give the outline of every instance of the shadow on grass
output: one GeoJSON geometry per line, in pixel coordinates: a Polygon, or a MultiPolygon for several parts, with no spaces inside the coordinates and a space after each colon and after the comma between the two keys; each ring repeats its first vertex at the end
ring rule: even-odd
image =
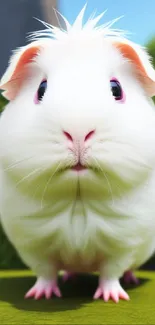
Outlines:
{"type": "MultiPolygon", "coordinates": [[[[89,303],[93,301],[93,296],[98,284],[98,275],[81,275],[73,279],[68,280],[65,284],[60,277],[59,279],[59,283],[63,297],[62,299],[57,298],[53,298],[49,300],[42,299],[38,301],[32,300],[31,299],[25,300],[24,297],[25,293],[29,290],[36,280],[34,277],[29,277],[25,278],[19,277],[15,278],[4,278],[0,279],[0,301],[7,302],[9,303],[19,310],[29,311],[48,312],[60,312],[66,310],[75,310],[80,308],[84,305],[89,303]]],[[[124,288],[128,290],[135,289],[136,285],[130,286],[126,286],[122,283],[124,288]]],[[[139,287],[140,286],[144,285],[145,282],[149,281],[149,279],[139,279],[140,281],[139,287]]]]}

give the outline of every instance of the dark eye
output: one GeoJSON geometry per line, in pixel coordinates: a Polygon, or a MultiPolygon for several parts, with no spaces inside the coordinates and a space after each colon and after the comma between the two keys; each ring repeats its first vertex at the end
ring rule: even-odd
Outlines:
{"type": "Polygon", "coordinates": [[[121,86],[118,80],[114,79],[110,80],[110,83],[112,94],[116,101],[117,100],[122,100],[123,98],[123,91],[121,86]]]}
{"type": "Polygon", "coordinates": [[[37,96],[38,101],[41,101],[45,93],[47,86],[47,80],[43,80],[40,85],[38,89],[37,96]]]}

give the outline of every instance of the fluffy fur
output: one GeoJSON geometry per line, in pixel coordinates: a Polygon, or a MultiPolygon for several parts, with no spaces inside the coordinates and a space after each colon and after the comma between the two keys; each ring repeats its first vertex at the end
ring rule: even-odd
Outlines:
{"type": "Polygon", "coordinates": [[[153,90],[154,86],[155,74],[146,51],[123,38],[120,31],[110,29],[111,24],[95,27],[102,15],[96,18],[90,18],[86,24],[82,27],[84,8],[72,27],[65,19],[67,30],[62,30],[45,24],[47,30],[30,35],[32,43],[14,53],[7,71],[1,81],[1,87],[9,92],[13,90],[14,85],[22,76],[18,75],[12,84],[11,77],[22,54],[31,46],[38,46],[38,53],[28,65],[30,73],[25,79],[16,96],[7,106],[0,119],[0,185],[1,191],[0,200],[1,222],[8,237],[25,263],[39,276],[45,279],[56,278],[58,270],[63,269],[73,272],[83,272],[100,271],[100,279],[119,279],[127,269],[138,267],[153,254],[155,246],[155,149],[155,117],[154,106],[148,95],[148,87],[137,76],[136,67],[114,46],[115,42],[128,42],[136,49],[146,71],[144,82],[148,76],[153,90]],[[79,160],[79,143],[74,152],[68,149],[68,143],[62,131],[63,129],[80,142],[90,130],[96,130],[94,135],[80,154],[81,163],[87,166],[88,170],[78,174],[69,169],[79,160]],[[111,94],[110,81],[111,77],[116,77],[122,85],[126,98],[124,103],[116,102],[111,94]],[[34,102],[34,97],[42,78],[47,78],[47,88],[43,100],[37,106],[34,102]]]}

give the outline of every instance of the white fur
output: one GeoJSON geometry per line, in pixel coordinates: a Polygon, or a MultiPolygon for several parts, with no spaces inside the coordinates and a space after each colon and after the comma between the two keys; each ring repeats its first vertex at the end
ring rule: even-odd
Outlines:
{"type": "MultiPolygon", "coordinates": [[[[82,28],[82,20],[84,11],[83,10],[73,26],[68,25],[68,30],[64,31],[54,28],[53,32],[48,25],[47,36],[54,34],[55,38],[45,38],[46,33],[33,35],[33,37],[44,36],[43,40],[33,40],[42,44],[42,50],[31,67],[33,72],[31,79],[26,80],[17,97],[8,104],[0,119],[0,164],[1,172],[0,183],[1,193],[0,198],[1,220],[6,234],[26,264],[36,272],[37,276],[48,277],[58,270],[63,268],[71,271],[88,272],[101,269],[110,277],[120,277],[127,269],[138,266],[149,258],[155,248],[155,149],[155,118],[154,107],[141,83],[135,77],[133,65],[122,57],[113,44],[113,36],[118,40],[123,40],[118,31],[111,31],[108,24],[101,27],[95,28],[98,19],[90,19],[86,25],[82,28]],[[67,131],[77,139],[81,139],[93,129],[97,130],[81,158],[90,169],[79,175],[66,168],[75,164],[77,160],[77,156],[68,150],[67,141],[61,130],[67,131]],[[121,84],[126,95],[125,103],[116,102],[112,96],[109,82],[112,77],[117,77],[121,84]],[[48,81],[48,87],[42,102],[38,105],[34,104],[34,96],[41,81],[45,76],[48,81]]],[[[21,51],[13,59],[10,66],[1,83],[8,81],[21,54],[21,51]]],[[[142,49],[145,57],[144,63],[154,81],[155,73],[142,49]]]]}

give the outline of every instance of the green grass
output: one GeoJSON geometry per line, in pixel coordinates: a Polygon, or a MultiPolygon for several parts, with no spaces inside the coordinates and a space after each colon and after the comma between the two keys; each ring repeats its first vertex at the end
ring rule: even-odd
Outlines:
{"type": "Polygon", "coordinates": [[[26,300],[23,298],[25,293],[30,287],[34,283],[35,279],[31,273],[30,271],[0,271],[0,324],[74,324],[125,324],[155,324],[155,273],[151,272],[136,272],[140,279],[140,285],[137,287],[128,287],[127,290],[130,295],[131,300],[128,302],[120,301],[117,305],[112,302],[105,303],[101,300],[93,301],[92,296],[96,288],[98,279],[96,275],[88,276],[82,276],[63,285],[60,279],[60,285],[63,296],[63,299],[55,298],[47,301],[43,299],[39,301],[30,300],[26,300]]]}

